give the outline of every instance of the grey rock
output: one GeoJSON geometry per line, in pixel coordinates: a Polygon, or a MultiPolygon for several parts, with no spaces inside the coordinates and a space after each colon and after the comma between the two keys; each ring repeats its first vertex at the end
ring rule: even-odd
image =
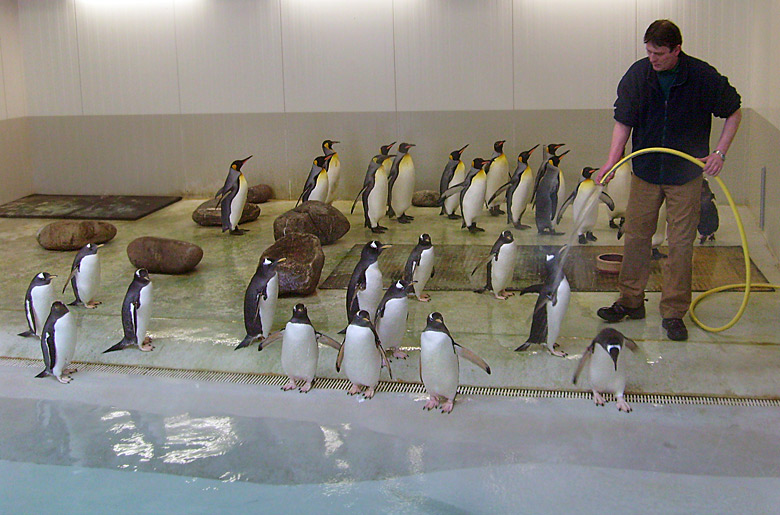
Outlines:
{"type": "Polygon", "coordinates": [[[114,238],[117,232],[117,228],[109,222],[88,220],[61,220],[49,224],[41,228],[37,234],[37,240],[42,247],[48,250],[68,251],[80,249],[88,243],[102,244],[114,238]]]}
{"type": "Polygon", "coordinates": [[[274,238],[278,240],[287,234],[294,232],[313,234],[318,237],[321,244],[326,245],[332,244],[347,233],[350,229],[350,221],[336,208],[320,201],[308,201],[277,217],[274,223],[274,238]]]}
{"type": "Polygon", "coordinates": [[[203,250],[195,244],[183,241],[149,236],[144,236],[136,239],[129,243],[127,249],[128,258],[136,268],[146,268],[150,273],[169,274],[184,274],[194,269],[203,257],[203,250]]]}
{"type": "MultiPolygon", "coordinates": [[[[203,226],[221,226],[221,209],[216,199],[211,199],[199,205],[193,212],[192,217],[193,221],[203,226]]],[[[258,205],[248,202],[244,206],[242,215],[239,224],[247,223],[255,220],[259,217],[261,209],[258,205]]]]}
{"type": "Polygon", "coordinates": [[[412,205],[419,207],[436,207],[440,197],[439,191],[429,190],[421,190],[414,193],[412,199],[412,205]]]}
{"type": "Polygon", "coordinates": [[[283,257],[287,259],[276,267],[279,278],[279,295],[295,294],[300,295],[308,295],[315,292],[320,279],[325,258],[319,239],[314,234],[298,233],[290,233],[280,238],[263,252],[260,260],[269,257],[275,259],[283,257]]]}
{"type": "Polygon", "coordinates": [[[272,188],[268,185],[264,184],[259,184],[249,188],[247,196],[247,202],[258,204],[264,203],[273,198],[273,192],[272,188]]]}

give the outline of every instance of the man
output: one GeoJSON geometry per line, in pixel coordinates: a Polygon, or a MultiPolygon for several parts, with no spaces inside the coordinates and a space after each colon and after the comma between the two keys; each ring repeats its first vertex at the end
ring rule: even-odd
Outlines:
{"type": "Polygon", "coordinates": [[[625,318],[640,319],[645,318],[644,289],[649,278],[652,236],[655,231],[660,205],[666,199],[669,254],[664,273],[660,309],[663,326],[670,340],[687,340],[688,332],[682,319],[690,307],[693,245],[699,220],[702,172],[713,177],[721,172],[730,146],[741,121],[740,96],[734,87],[708,63],[685,54],[681,49],[682,37],[679,28],[669,20],[657,20],[648,27],[644,37],[648,57],[634,63],[619,82],[614,114],[615,123],[608,158],[596,176],[598,182],[621,159],[630,134],[634,151],[650,147],[665,147],[679,150],[700,159],[705,165],[703,169],[687,160],[664,153],[651,153],[635,158],[625,226],[624,256],[619,281],[619,298],[612,306],[599,309],[597,315],[608,322],[618,322],[625,318]],[[726,119],[714,152],[709,151],[712,115],[726,119]]]}

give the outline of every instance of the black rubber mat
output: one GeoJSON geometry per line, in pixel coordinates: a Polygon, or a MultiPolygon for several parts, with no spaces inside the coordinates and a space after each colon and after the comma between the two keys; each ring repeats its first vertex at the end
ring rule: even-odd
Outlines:
{"type": "MultiPolygon", "coordinates": [[[[467,291],[483,286],[485,282],[485,267],[470,276],[474,267],[486,258],[490,250],[490,245],[435,245],[435,273],[425,288],[430,291],[467,291]]],[[[704,291],[723,285],[744,282],[744,257],[740,246],[697,246],[694,250],[693,291],[704,291]]],[[[587,292],[604,292],[617,291],[617,275],[603,273],[596,270],[595,264],[597,255],[608,253],[622,253],[622,246],[589,246],[573,246],[569,253],[565,269],[572,291],[587,292]]],[[[517,291],[529,285],[540,283],[544,274],[544,263],[545,255],[560,248],[555,246],[518,245],[518,254],[513,279],[508,289],[517,291]]],[[[404,266],[414,244],[397,244],[381,253],[379,261],[386,285],[401,278],[404,266]]],[[[362,244],[353,247],[320,286],[321,289],[346,289],[352,271],[359,258],[362,244]]],[[[646,290],[650,292],[661,291],[663,259],[652,262],[650,278],[646,290]]],[[[752,283],[767,282],[766,277],[752,262],[752,283]]]]}
{"type": "Polygon", "coordinates": [[[0,217],[13,218],[87,219],[94,220],[136,220],[178,201],[183,197],[176,196],[119,196],[115,195],[107,196],[85,195],[49,195],[33,194],[0,206],[0,217]]]}

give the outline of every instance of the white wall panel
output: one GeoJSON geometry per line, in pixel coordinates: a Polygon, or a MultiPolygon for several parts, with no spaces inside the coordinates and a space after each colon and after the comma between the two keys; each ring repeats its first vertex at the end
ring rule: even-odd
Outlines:
{"type": "Polygon", "coordinates": [[[29,114],[33,116],[44,115],[82,115],[81,88],[74,0],[43,0],[32,2],[19,2],[19,17],[22,40],[27,92],[29,96],[29,114]]]}
{"type": "Polygon", "coordinates": [[[81,67],[82,95],[85,115],[136,114],[167,114],[180,112],[178,87],[174,5],[173,0],[100,1],[94,0],[77,0],[76,5],[76,17],[81,67]]]}
{"type": "Polygon", "coordinates": [[[213,0],[176,0],[176,15],[178,63],[181,97],[181,109],[183,113],[221,113],[282,112],[284,108],[284,95],[282,83],[282,59],[279,0],[232,0],[228,2],[213,0]]]}
{"type": "Polygon", "coordinates": [[[13,0],[0,0],[0,57],[2,64],[5,118],[18,118],[27,116],[27,104],[24,80],[24,70],[19,31],[17,2],[13,0]]]}
{"type": "Polygon", "coordinates": [[[392,111],[396,109],[393,46],[393,15],[392,0],[287,0],[282,3],[282,23],[285,100],[287,112],[345,112],[392,111]]]}
{"type": "Polygon", "coordinates": [[[601,109],[614,104],[616,87],[621,76],[635,59],[635,14],[634,3],[621,0],[593,0],[586,2],[573,2],[569,0],[515,0],[514,15],[515,81],[515,109],[601,109]]]}
{"type": "Polygon", "coordinates": [[[0,37],[0,120],[4,120],[7,119],[7,115],[6,102],[4,74],[3,67],[2,58],[2,52],[3,44],[2,37],[0,37]]]}
{"type": "Polygon", "coordinates": [[[512,38],[512,0],[484,0],[464,2],[454,2],[447,0],[398,0],[394,3],[395,21],[396,75],[399,111],[450,110],[484,110],[513,109],[512,38]]]}

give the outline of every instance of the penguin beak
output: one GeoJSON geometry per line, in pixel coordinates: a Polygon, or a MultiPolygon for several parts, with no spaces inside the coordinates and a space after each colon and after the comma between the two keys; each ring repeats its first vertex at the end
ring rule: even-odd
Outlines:
{"type": "Polygon", "coordinates": [[[462,153],[469,145],[467,144],[458,151],[460,153],[462,153]]]}
{"type": "Polygon", "coordinates": [[[241,161],[242,165],[251,158],[254,156],[252,155],[249,156],[241,161]]]}
{"type": "Polygon", "coordinates": [[[380,250],[384,250],[393,246],[392,244],[383,244],[380,248],[380,250]]]}
{"type": "Polygon", "coordinates": [[[613,361],[615,369],[616,372],[617,370],[617,363],[619,355],[619,348],[615,346],[616,347],[612,347],[609,351],[609,353],[613,361]]]}
{"type": "Polygon", "coordinates": [[[276,263],[277,265],[286,261],[287,259],[286,257],[282,257],[278,259],[277,258],[276,263]]]}
{"type": "Polygon", "coordinates": [[[529,151],[529,155],[533,153],[536,148],[540,146],[539,145],[538,143],[537,145],[530,149],[529,151]]]}

